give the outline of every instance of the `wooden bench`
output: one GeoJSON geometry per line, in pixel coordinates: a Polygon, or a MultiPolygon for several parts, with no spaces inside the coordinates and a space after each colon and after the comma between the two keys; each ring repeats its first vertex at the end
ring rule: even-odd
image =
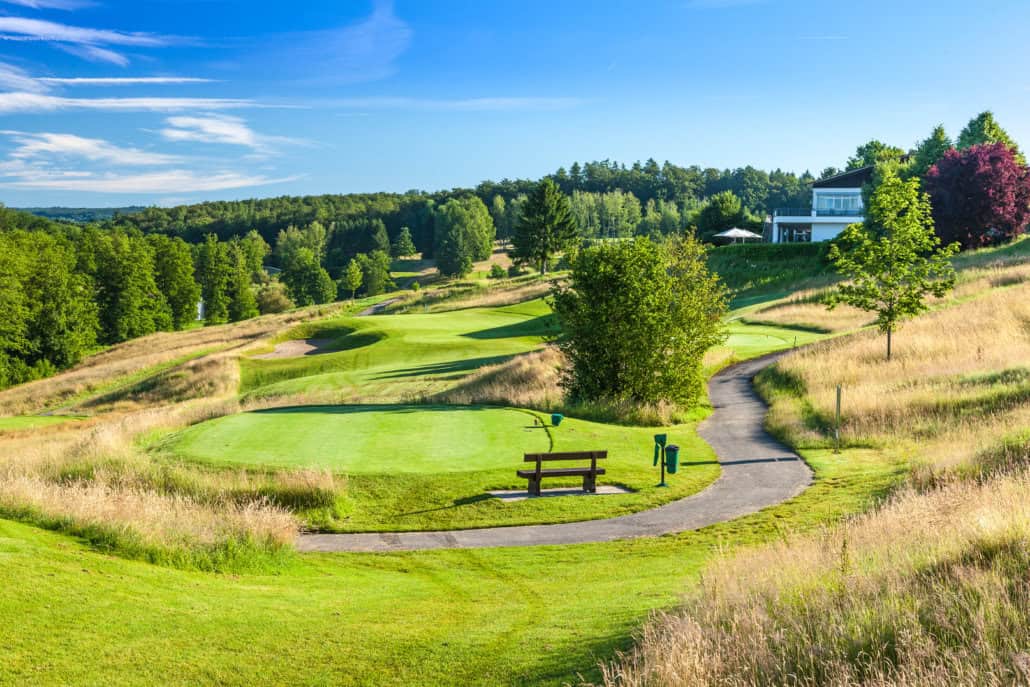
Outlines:
{"type": "Polygon", "coordinates": [[[583,476],[583,492],[596,493],[596,476],[605,474],[605,469],[597,467],[597,460],[607,459],[607,451],[584,451],[582,452],[542,453],[524,454],[524,462],[536,462],[535,470],[517,470],[517,476],[528,479],[528,490],[531,495],[539,496],[541,492],[541,480],[546,477],[560,477],[583,476]],[[590,460],[589,467],[585,466],[575,467],[543,468],[543,463],[561,461],[585,461],[590,460]]]}

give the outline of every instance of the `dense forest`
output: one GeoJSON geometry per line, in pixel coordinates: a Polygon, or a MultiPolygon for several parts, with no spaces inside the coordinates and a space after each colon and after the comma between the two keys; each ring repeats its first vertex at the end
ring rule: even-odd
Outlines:
{"type": "MultiPolygon", "coordinates": [[[[328,228],[334,248],[363,242],[366,246],[352,253],[366,253],[380,222],[386,230],[388,243],[395,241],[403,227],[407,227],[418,250],[430,256],[435,247],[434,224],[438,209],[453,199],[477,197],[489,211],[501,239],[509,237],[521,204],[538,180],[484,181],[473,189],[454,189],[449,191],[308,196],[213,202],[167,208],[153,207],[105,222],[107,226],[132,226],[146,233],[165,233],[195,244],[211,233],[224,240],[254,230],[272,244],[280,231],[317,222],[328,228]]],[[[682,229],[702,217],[703,210],[715,202],[722,213],[733,210],[739,223],[755,226],[772,207],[806,205],[809,201],[808,184],[815,179],[808,173],[798,175],[777,170],[770,173],[749,166],[733,170],[703,169],[649,161],[628,166],[610,161],[576,163],[549,176],[564,193],[573,197],[582,236],[615,237],[682,229]]],[[[350,257],[345,250],[328,266],[335,275],[350,257]]]]}

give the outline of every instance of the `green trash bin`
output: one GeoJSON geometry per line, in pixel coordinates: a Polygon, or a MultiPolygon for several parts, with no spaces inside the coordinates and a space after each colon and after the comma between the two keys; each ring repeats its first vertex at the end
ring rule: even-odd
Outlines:
{"type": "Polygon", "coordinates": [[[551,421],[553,426],[558,427],[561,423],[564,418],[563,414],[557,413],[551,414],[551,421]]]}
{"type": "Polygon", "coordinates": [[[665,448],[666,458],[666,469],[669,474],[674,474],[678,471],[679,451],[679,445],[670,444],[665,448]]]}

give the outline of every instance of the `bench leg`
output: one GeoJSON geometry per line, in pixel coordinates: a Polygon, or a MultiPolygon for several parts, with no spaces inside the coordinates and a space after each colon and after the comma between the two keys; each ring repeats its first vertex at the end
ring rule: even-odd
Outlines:
{"type": "Polygon", "coordinates": [[[541,487],[540,480],[531,476],[528,480],[528,493],[533,496],[541,496],[541,487]]]}
{"type": "Polygon", "coordinates": [[[596,493],[596,475],[592,474],[588,474],[583,476],[583,491],[589,493],[596,493]]]}

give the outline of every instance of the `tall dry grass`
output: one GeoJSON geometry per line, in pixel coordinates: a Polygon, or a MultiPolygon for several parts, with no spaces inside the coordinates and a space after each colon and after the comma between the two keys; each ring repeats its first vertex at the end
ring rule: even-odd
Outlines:
{"type": "MultiPolygon", "coordinates": [[[[789,298],[759,310],[746,318],[749,322],[801,328],[830,333],[850,331],[871,324],[875,319],[872,314],[847,306],[840,306],[829,312],[825,304],[831,289],[821,288],[798,291],[789,298]]],[[[1030,256],[1010,256],[1009,258],[974,264],[959,271],[956,287],[953,291],[941,298],[931,298],[929,302],[933,309],[953,305],[965,299],[980,296],[994,289],[1022,284],[1030,280],[1030,256]]]]}
{"type": "Polygon", "coordinates": [[[884,446],[908,455],[922,474],[964,470],[986,458],[1002,438],[1015,436],[1030,426],[1030,283],[1024,283],[932,312],[903,325],[896,334],[894,360],[886,362],[884,337],[874,330],[822,343],[794,354],[759,377],[760,386],[775,397],[769,423],[794,443],[804,446],[824,445],[829,440],[837,383],[843,386],[842,440],[847,444],[884,446]]]}
{"type": "Polygon", "coordinates": [[[543,349],[518,356],[501,363],[482,367],[452,388],[439,393],[417,399],[421,402],[464,405],[508,405],[549,411],[560,406],[562,402],[562,391],[559,385],[560,369],[564,363],[564,357],[557,348],[550,346],[543,349]]]}
{"type": "Polygon", "coordinates": [[[288,326],[328,315],[340,305],[313,307],[281,314],[264,316],[236,323],[177,332],[163,332],[122,343],[86,359],[72,369],[51,377],[0,391],[0,415],[14,415],[34,413],[83,400],[91,393],[102,393],[106,390],[116,391],[121,383],[131,384],[141,380],[135,377],[158,371],[160,367],[189,361],[214,352],[239,352],[288,326]]]}
{"type": "Polygon", "coordinates": [[[481,368],[457,385],[438,393],[424,395],[408,400],[415,403],[512,406],[548,412],[561,412],[572,417],[595,421],[638,426],[666,426],[686,421],[693,416],[690,410],[666,402],[650,404],[621,400],[599,400],[572,403],[567,399],[561,385],[562,368],[569,363],[557,347],[549,346],[543,349],[518,356],[502,363],[481,368]]]}
{"type": "Polygon", "coordinates": [[[870,330],[798,351],[759,375],[759,387],[772,402],[769,426],[797,447],[820,447],[830,444],[837,383],[844,385],[842,437],[846,445],[875,447],[912,462],[911,484],[875,511],[813,536],[798,536],[713,563],[678,611],[655,617],[644,629],[634,650],[603,668],[605,684],[623,687],[650,685],[1030,685],[1030,306],[1030,285],[1007,269],[1000,282],[989,266],[972,283],[980,284],[939,309],[905,324],[896,337],[895,359],[886,362],[883,336],[870,330]]]}
{"type": "Polygon", "coordinates": [[[679,611],[655,617],[645,628],[636,649],[604,667],[604,683],[613,687],[733,685],[847,686],[908,685],[1030,685],[1030,476],[1024,473],[980,485],[954,484],[926,495],[910,491],[897,496],[878,511],[815,537],[785,541],[724,561],[710,568],[679,611]]]}
{"type": "Polygon", "coordinates": [[[226,570],[265,565],[285,555],[302,523],[302,513],[317,518],[334,508],[347,483],[328,472],[276,470],[258,471],[209,468],[181,461],[145,446],[151,438],[230,413],[297,402],[294,398],[261,399],[240,404],[236,396],[239,384],[238,356],[287,327],[323,314],[322,310],[310,309],[231,325],[150,337],[112,349],[59,376],[0,394],[1,407],[39,406],[72,400],[76,408],[94,414],[88,421],[65,423],[31,431],[4,433],[0,438],[0,514],[82,536],[99,547],[123,555],[196,568],[226,570]],[[154,370],[154,363],[170,356],[175,363],[184,351],[193,351],[196,357],[154,370]],[[130,382],[111,387],[103,375],[129,371],[130,382]],[[82,394],[82,389],[111,389],[105,393],[82,394]],[[220,341],[219,352],[205,353],[220,341]]]}

